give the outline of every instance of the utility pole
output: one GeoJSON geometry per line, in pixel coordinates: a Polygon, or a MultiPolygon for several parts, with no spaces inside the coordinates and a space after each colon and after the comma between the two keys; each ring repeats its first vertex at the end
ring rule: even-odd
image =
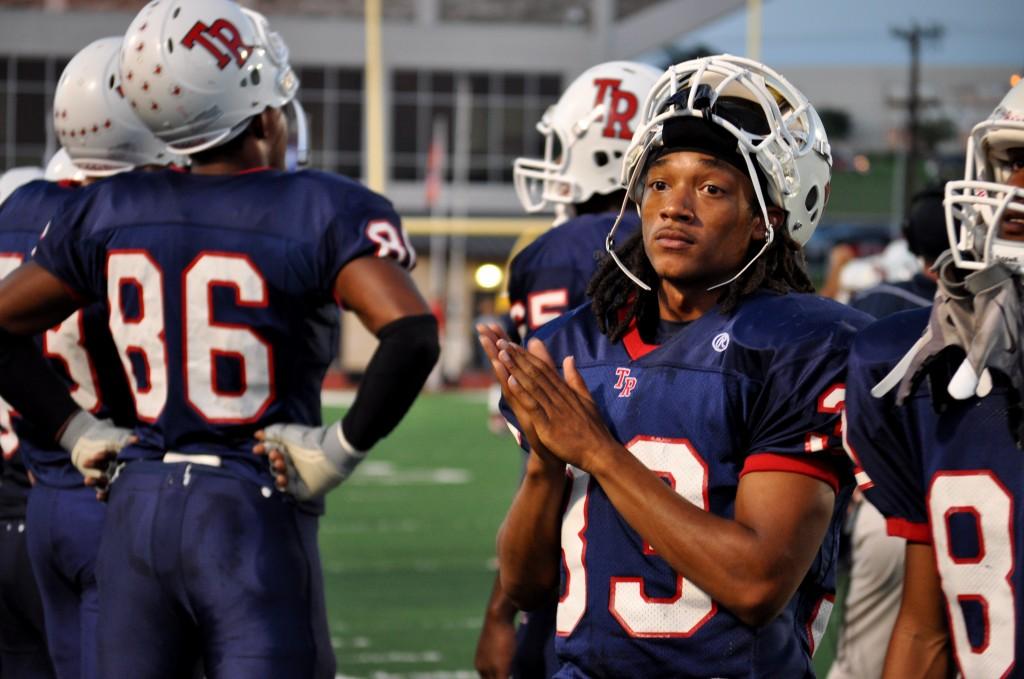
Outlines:
{"type": "Polygon", "coordinates": [[[936,40],[942,37],[944,30],[942,26],[935,24],[926,27],[920,26],[915,22],[910,28],[891,28],[893,36],[907,42],[910,50],[909,90],[907,100],[907,109],[908,115],[903,188],[903,194],[901,198],[903,216],[906,216],[914,189],[916,171],[919,155],[920,102],[919,91],[920,67],[920,48],[923,40],[936,40]]]}

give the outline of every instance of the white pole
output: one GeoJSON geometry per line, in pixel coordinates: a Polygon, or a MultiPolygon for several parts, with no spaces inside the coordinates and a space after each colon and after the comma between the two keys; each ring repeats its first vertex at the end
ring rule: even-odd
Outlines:
{"type": "Polygon", "coordinates": [[[761,62],[763,21],[762,20],[762,0],[747,0],[747,18],[746,57],[761,62]]]}
{"type": "Polygon", "coordinates": [[[364,0],[365,24],[365,102],[364,123],[367,135],[366,148],[366,166],[364,173],[369,187],[379,193],[385,193],[386,187],[384,140],[383,80],[381,29],[381,0],[364,0]]]}
{"type": "MultiPolygon", "coordinates": [[[[431,217],[436,219],[445,216],[448,211],[446,206],[450,192],[445,179],[448,142],[447,135],[448,119],[439,115],[433,122],[430,154],[435,153],[434,144],[440,147],[440,158],[436,160],[436,165],[429,166],[427,182],[437,182],[434,188],[428,187],[428,191],[436,191],[436,195],[431,196],[430,213],[431,217]],[[430,173],[436,173],[431,178],[430,173]]],[[[431,307],[444,312],[446,304],[446,294],[445,290],[447,273],[448,236],[440,232],[432,232],[430,236],[430,252],[429,291],[431,307]]],[[[439,362],[428,376],[427,387],[430,391],[438,391],[443,385],[443,369],[439,362]]]]}
{"type": "MultiPolygon", "coordinates": [[[[467,293],[466,276],[467,238],[464,233],[451,237],[447,302],[446,309],[446,336],[444,362],[444,375],[450,381],[457,381],[469,358],[468,341],[471,320],[465,298],[467,293]]],[[[453,192],[452,213],[455,218],[465,217],[467,212],[466,193],[469,171],[469,152],[471,128],[471,109],[472,103],[468,75],[460,74],[456,81],[456,91],[453,160],[453,192]]]]}

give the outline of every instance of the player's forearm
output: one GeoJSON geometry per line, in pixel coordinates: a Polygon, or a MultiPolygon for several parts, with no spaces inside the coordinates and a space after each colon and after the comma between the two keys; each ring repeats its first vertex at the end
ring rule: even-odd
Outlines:
{"type": "Polygon", "coordinates": [[[945,679],[955,676],[955,667],[951,659],[950,639],[944,630],[926,629],[898,619],[893,631],[887,651],[882,679],[945,679]]]}
{"type": "Polygon", "coordinates": [[[908,542],[905,549],[903,590],[899,610],[887,652],[883,675],[887,679],[903,678],[922,679],[943,679],[955,675],[955,665],[952,660],[941,582],[935,567],[935,555],[932,545],[908,542]]]}
{"type": "Polygon", "coordinates": [[[368,366],[354,402],[343,420],[343,430],[346,438],[356,449],[366,451],[395,428],[404,416],[418,395],[437,360],[439,350],[436,319],[431,315],[418,315],[401,318],[386,325],[378,331],[379,344],[368,366]]]}
{"type": "Polygon", "coordinates": [[[759,626],[773,619],[789,601],[809,567],[829,519],[819,516],[807,522],[806,531],[817,534],[814,549],[789,549],[787,545],[737,520],[724,518],[708,512],[683,498],[624,448],[615,457],[605,457],[606,462],[591,471],[612,503],[634,530],[677,572],[692,582],[748,625],[759,626]]]}
{"type": "Polygon", "coordinates": [[[526,474],[499,533],[498,546],[501,588],[512,604],[523,610],[530,610],[547,601],[556,593],[559,577],[560,541],[560,513],[566,483],[564,469],[560,471],[550,465],[538,464],[533,453],[526,474]]]}
{"type": "Polygon", "coordinates": [[[485,612],[485,618],[511,623],[514,619],[519,609],[514,604],[501,587],[500,572],[495,579],[485,612]]]}

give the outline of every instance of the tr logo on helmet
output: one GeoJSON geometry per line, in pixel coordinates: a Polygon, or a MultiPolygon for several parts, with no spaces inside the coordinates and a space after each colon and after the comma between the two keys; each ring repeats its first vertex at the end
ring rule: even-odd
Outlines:
{"type": "Polygon", "coordinates": [[[153,0],[140,11],[127,30],[120,58],[124,95],[141,121],[176,153],[193,154],[221,145],[243,133],[252,118],[268,108],[299,109],[294,99],[300,83],[288,61],[288,47],[261,14],[240,6],[235,0],[153,0]]]}
{"type": "Polygon", "coordinates": [[[514,161],[513,176],[517,195],[525,210],[530,213],[587,202],[593,195],[607,195],[623,189],[619,182],[620,162],[628,146],[640,117],[641,101],[659,77],[659,72],[651,66],[634,62],[614,61],[596,65],[578,76],[567,88],[556,103],[546,111],[537,125],[537,129],[544,137],[544,153],[542,158],[519,157],[514,161]]]}
{"type": "Polygon", "coordinates": [[[604,119],[605,124],[601,134],[605,137],[632,140],[633,131],[630,126],[630,121],[635,115],[639,106],[638,97],[632,92],[622,88],[622,79],[598,78],[592,83],[597,90],[596,100],[594,102],[595,107],[604,104],[607,98],[604,119]]]}
{"type": "Polygon", "coordinates": [[[197,42],[213,55],[217,60],[218,67],[221,71],[230,63],[233,57],[239,68],[243,66],[252,52],[252,47],[243,44],[241,34],[237,27],[227,20],[220,18],[208,26],[202,21],[196,22],[181,41],[182,45],[191,50],[197,42]],[[226,53],[219,48],[210,38],[216,39],[230,54],[226,53]]]}

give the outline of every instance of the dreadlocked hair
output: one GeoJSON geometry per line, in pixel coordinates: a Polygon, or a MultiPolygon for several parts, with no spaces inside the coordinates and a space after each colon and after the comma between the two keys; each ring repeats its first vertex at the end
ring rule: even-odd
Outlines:
{"type": "MultiPolygon", "coordinates": [[[[787,228],[783,225],[776,228],[774,241],[767,249],[742,276],[723,288],[723,292],[719,299],[719,308],[722,313],[729,314],[735,310],[744,297],[760,289],[764,289],[781,294],[789,292],[798,292],[807,293],[814,292],[814,288],[806,269],[805,257],[802,248],[790,235],[787,228]]],[[[759,242],[753,240],[748,248],[745,261],[749,261],[763,245],[759,242]]]]}
{"type": "MultiPolygon", "coordinates": [[[[613,342],[620,340],[634,322],[642,338],[649,342],[653,341],[660,317],[658,300],[659,278],[644,250],[642,233],[638,231],[615,251],[625,266],[652,289],[648,292],[636,286],[618,267],[610,257],[605,257],[589,284],[587,293],[592,299],[591,307],[601,332],[613,342]]],[[[807,273],[802,248],[789,234],[785,226],[776,227],[774,241],[741,277],[721,289],[719,300],[719,313],[730,314],[738,307],[743,298],[758,290],[763,289],[782,294],[789,292],[813,292],[814,288],[807,273]]],[[[760,241],[751,241],[744,262],[749,261],[763,245],[760,241]]]]}
{"type": "Polygon", "coordinates": [[[639,230],[617,249],[616,253],[625,266],[652,289],[648,291],[641,289],[622,272],[611,257],[604,257],[588,286],[587,294],[591,299],[591,307],[601,332],[613,342],[618,342],[635,320],[642,337],[650,337],[656,329],[659,317],[659,308],[657,294],[659,279],[644,250],[642,231],[639,230]]]}

